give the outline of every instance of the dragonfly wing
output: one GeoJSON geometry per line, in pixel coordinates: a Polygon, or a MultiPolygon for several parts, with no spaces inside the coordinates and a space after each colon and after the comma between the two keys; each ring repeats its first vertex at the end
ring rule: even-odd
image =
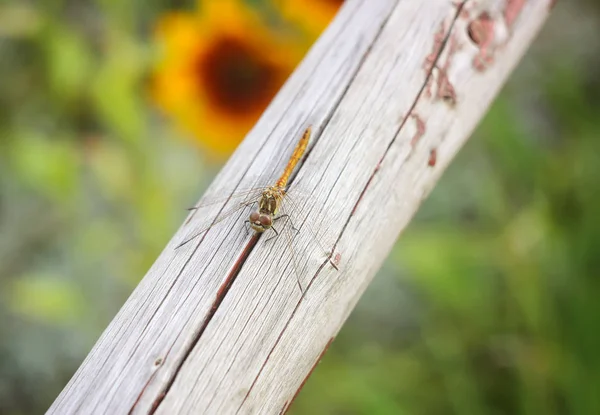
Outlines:
{"type": "Polygon", "coordinates": [[[298,261],[298,257],[294,247],[293,238],[295,235],[296,229],[290,223],[287,229],[283,229],[284,236],[286,244],[288,249],[291,254],[294,273],[296,278],[297,284],[302,296],[304,296],[305,292],[303,288],[300,280],[300,276],[299,267],[297,261],[298,261]]]}
{"type": "MultiPolygon", "coordinates": [[[[277,235],[268,239],[280,238],[282,233],[286,244],[287,250],[291,254],[293,270],[301,295],[304,295],[304,290],[300,281],[300,276],[298,258],[293,241],[297,231],[293,224],[292,216],[290,216],[290,212],[286,211],[285,206],[280,206],[279,214],[276,219],[280,219],[277,223],[277,227],[278,231],[275,231],[277,235]]],[[[272,228],[275,230],[275,223],[272,228]]]]}
{"type": "Polygon", "coordinates": [[[176,246],[175,250],[176,249],[188,243],[206,232],[214,226],[235,214],[241,210],[253,204],[259,200],[256,198],[254,199],[247,199],[240,202],[236,202],[233,206],[218,214],[216,218],[213,221],[206,225],[202,226],[200,230],[196,232],[192,235],[176,246]]]}
{"type": "Polygon", "coordinates": [[[192,207],[187,210],[196,210],[201,208],[210,206],[221,203],[223,204],[229,201],[241,201],[256,198],[258,198],[265,189],[265,187],[256,187],[242,190],[227,192],[222,192],[222,194],[218,196],[210,197],[212,196],[203,197],[199,203],[192,207]]]}
{"type": "Polygon", "coordinates": [[[294,224],[298,229],[298,231],[305,229],[309,232],[311,239],[316,242],[322,254],[330,258],[330,253],[325,247],[323,242],[311,224],[309,220],[304,220],[301,224],[299,215],[301,211],[299,204],[299,202],[294,199],[293,195],[286,194],[284,198],[282,203],[282,207],[294,220],[294,224]],[[299,223],[295,223],[297,220],[299,223]]]}
{"type": "Polygon", "coordinates": [[[244,183],[253,183],[252,187],[247,187],[237,188],[238,185],[231,185],[214,189],[210,187],[202,198],[191,210],[226,202],[232,200],[256,197],[270,185],[275,182],[270,175],[262,175],[255,175],[249,176],[244,179],[244,183]]]}

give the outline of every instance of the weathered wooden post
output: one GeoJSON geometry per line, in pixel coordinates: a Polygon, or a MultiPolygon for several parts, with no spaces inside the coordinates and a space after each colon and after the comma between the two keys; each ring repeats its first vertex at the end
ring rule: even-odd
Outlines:
{"type": "Polygon", "coordinates": [[[246,235],[241,215],[229,218],[178,250],[174,248],[197,230],[203,218],[213,218],[233,201],[210,205],[194,213],[178,231],[49,410],[48,414],[277,414],[285,411],[382,263],[396,239],[479,120],[548,15],[553,0],[349,0],[212,184],[209,193],[216,196],[227,189],[253,187],[257,175],[277,178],[305,125],[313,125],[313,140],[290,189],[303,189],[293,220],[302,231],[292,241],[297,260],[294,267],[285,242],[246,235]],[[329,252],[339,270],[331,266],[312,241],[308,222],[329,252]],[[298,289],[294,268],[306,290],[304,297],[298,289]]]}

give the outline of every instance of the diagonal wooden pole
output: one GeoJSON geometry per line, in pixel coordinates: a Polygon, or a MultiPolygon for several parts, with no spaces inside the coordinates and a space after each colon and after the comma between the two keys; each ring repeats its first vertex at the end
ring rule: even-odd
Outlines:
{"type": "Polygon", "coordinates": [[[480,119],[549,14],[553,0],[424,0],[349,0],[221,172],[207,193],[216,195],[233,185],[238,188],[253,187],[252,176],[268,174],[275,179],[285,164],[304,126],[313,125],[313,138],[290,189],[303,195],[296,204],[294,221],[300,229],[312,228],[337,265],[338,271],[321,256],[309,232],[300,232],[291,243],[296,255],[290,255],[288,244],[245,234],[242,216],[228,218],[190,244],[174,249],[207,218],[214,218],[233,201],[210,205],[193,212],[156,261],[47,413],[52,414],[271,414],[284,413],[382,263],[405,226],[480,119]],[[297,288],[295,269],[305,289],[304,297],[297,288]]]}

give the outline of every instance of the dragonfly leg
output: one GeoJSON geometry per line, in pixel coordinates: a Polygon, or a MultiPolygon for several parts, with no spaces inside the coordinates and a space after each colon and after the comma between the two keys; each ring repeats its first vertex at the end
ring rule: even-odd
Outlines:
{"type": "Polygon", "coordinates": [[[269,228],[272,229],[275,233],[276,234],[272,236],[267,239],[266,242],[267,242],[273,239],[278,237],[279,235],[279,233],[276,228],[273,225],[269,228]]]}
{"type": "Polygon", "coordinates": [[[293,235],[296,236],[299,234],[299,229],[296,228],[293,223],[290,216],[287,214],[283,214],[273,219],[273,221],[275,221],[279,219],[286,218],[286,224],[289,222],[291,225],[292,230],[297,234],[293,235]]]}
{"type": "Polygon", "coordinates": [[[335,263],[331,258],[330,256],[328,259],[328,260],[331,266],[337,271],[339,271],[339,269],[337,265],[335,263]]]}
{"type": "Polygon", "coordinates": [[[337,271],[339,271],[339,268],[337,262],[339,262],[339,254],[337,255],[336,256],[335,260],[333,259],[332,258],[335,251],[333,250],[331,250],[326,252],[327,255],[327,259],[331,266],[337,271]]]}
{"type": "Polygon", "coordinates": [[[298,287],[301,293],[301,294],[302,299],[305,295],[305,292],[297,276],[296,275],[297,283],[298,287]]]}

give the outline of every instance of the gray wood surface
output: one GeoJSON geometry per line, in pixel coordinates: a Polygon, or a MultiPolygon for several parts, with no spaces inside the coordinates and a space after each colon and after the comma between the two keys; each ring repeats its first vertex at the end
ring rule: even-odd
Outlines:
{"type": "Polygon", "coordinates": [[[179,249],[173,249],[239,200],[205,205],[190,215],[98,341],[84,362],[49,410],[48,414],[276,414],[285,411],[383,262],[401,232],[459,148],[463,145],[549,13],[551,0],[498,0],[461,2],[448,0],[349,0],[214,181],[203,201],[277,179],[304,127],[314,126],[308,155],[302,161],[288,193],[294,197],[293,222],[300,231],[288,244],[287,239],[247,236],[243,223],[251,208],[238,212],[179,249]],[[305,289],[304,297],[296,285],[296,275],[305,289]],[[338,271],[327,261],[329,251],[338,271]],[[316,244],[309,225],[322,245],[316,244]]]}

